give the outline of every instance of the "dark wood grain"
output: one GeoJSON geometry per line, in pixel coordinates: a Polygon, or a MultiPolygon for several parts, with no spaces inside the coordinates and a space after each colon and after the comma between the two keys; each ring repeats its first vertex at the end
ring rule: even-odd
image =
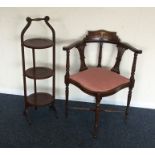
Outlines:
{"type": "Polygon", "coordinates": [[[37,92],[36,94],[34,93],[30,95],[27,97],[27,101],[30,106],[44,106],[49,104],[53,102],[53,98],[50,94],[42,92],[37,92]]]}
{"type": "Polygon", "coordinates": [[[84,44],[80,44],[80,45],[76,47],[78,49],[80,57],[80,63],[81,63],[79,71],[82,71],[87,69],[87,67],[85,63],[84,49],[85,49],[86,44],[82,43],[84,44]]]}
{"type": "Polygon", "coordinates": [[[116,45],[119,41],[120,40],[119,37],[118,37],[116,32],[113,32],[105,30],[97,30],[95,31],[88,31],[88,33],[84,39],[86,42],[103,42],[116,43],[116,45]]]}
{"type": "Polygon", "coordinates": [[[98,65],[96,66],[101,67],[102,56],[102,52],[103,42],[100,42],[99,45],[99,52],[98,61],[98,65]]]}
{"type": "Polygon", "coordinates": [[[50,77],[54,75],[53,70],[49,68],[43,67],[37,67],[34,69],[33,67],[26,70],[26,76],[32,79],[36,78],[37,79],[45,79],[50,77]]]}
{"type": "Polygon", "coordinates": [[[29,47],[27,48],[41,49],[48,48],[52,46],[53,46],[53,41],[49,39],[43,38],[31,38],[33,39],[28,39],[24,41],[24,46],[29,47]]]}
{"type": "Polygon", "coordinates": [[[119,74],[120,74],[120,65],[122,58],[123,55],[126,50],[126,48],[120,46],[116,47],[118,48],[118,51],[115,64],[114,66],[111,70],[119,74]]]}

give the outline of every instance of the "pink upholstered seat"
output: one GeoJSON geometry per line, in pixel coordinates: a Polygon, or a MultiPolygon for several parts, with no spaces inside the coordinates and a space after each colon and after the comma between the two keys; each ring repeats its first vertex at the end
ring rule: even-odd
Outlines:
{"type": "Polygon", "coordinates": [[[80,72],[79,72],[76,74],[71,75],[69,79],[71,83],[77,84],[78,85],[85,89],[95,93],[102,93],[106,92],[122,87],[128,86],[129,82],[129,79],[109,70],[105,68],[90,68],[90,69],[80,72]]]}

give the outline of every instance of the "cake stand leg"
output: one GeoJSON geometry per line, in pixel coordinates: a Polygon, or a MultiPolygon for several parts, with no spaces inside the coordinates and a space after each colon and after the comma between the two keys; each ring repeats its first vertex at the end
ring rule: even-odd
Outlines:
{"type": "Polygon", "coordinates": [[[53,110],[55,114],[55,116],[58,120],[58,117],[59,119],[57,111],[55,107],[54,102],[52,102],[49,107],[49,108],[53,110]]]}
{"type": "Polygon", "coordinates": [[[24,117],[25,115],[26,120],[30,126],[31,124],[32,126],[32,123],[29,117],[28,113],[28,109],[25,109],[23,113],[24,117]]]}

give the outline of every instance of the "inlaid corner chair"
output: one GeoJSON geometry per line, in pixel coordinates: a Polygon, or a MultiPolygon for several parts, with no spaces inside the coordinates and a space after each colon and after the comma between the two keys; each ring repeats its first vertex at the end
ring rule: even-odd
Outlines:
{"type": "Polygon", "coordinates": [[[104,110],[100,108],[100,102],[102,98],[103,97],[112,95],[121,90],[128,87],[129,89],[126,109],[125,110],[125,115],[127,118],[130,103],[132,94],[132,90],[134,86],[135,80],[134,76],[136,67],[137,55],[142,53],[142,51],[135,48],[127,43],[121,42],[119,38],[116,33],[117,32],[112,32],[104,30],[98,30],[96,31],[88,31],[88,32],[85,38],[72,44],[68,46],[63,47],[63,50],[65,50],[67,54],[66,65],[66,72],[65,77],[66,91],[65,112],[66,118],[68,115],[68,104],[69,88],[69,84],[72,84],[76,86],[83,91],[88,94],[95,97],[96,101],[96,104],[94,109],[89,109],[90,111],[94,111],[95,113],[95,123],[93,132],[93,136],[96,137],[99,124],[99,113],[104,110]],[[107,68],[101,66],[102,56],[102,51],[103,43],[107,43],[109,44],[116,45],[116,46],[118,50],[115,64],[114,65],[111,69],[107,69],[107,68]],[[95,43],[99,44],[99,49],[98,62],[97,67],[87,67],[86,63],[85,62],[85,57],[84,53],[86,45],[91,43],[95,43]],[[128,78],[124,77],[125,76],[120,75],[120,63],[123,55],[126,50],[128,50],[132,51],[134,55],[132,63],[131,74],[132,75],[128,78]],[[78,50],[80,58],[80,68],[78,73],[71,75],[70,74],[70,50],[72,49],[75,48],[78,50]]]}

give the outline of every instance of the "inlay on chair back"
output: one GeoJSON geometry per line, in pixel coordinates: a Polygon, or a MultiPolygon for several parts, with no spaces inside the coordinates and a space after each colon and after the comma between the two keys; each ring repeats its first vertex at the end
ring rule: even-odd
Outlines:
{"type": "Polygon", "coordinates": [[[88,31],[88,34],[86,36],[84,40],[87,42],[103,42],[101,43],[105,42],[117,44],[119,41],[119,39],[116,33],[117,32],[113,32],[104,30],[99,30],[95,31],[88,31]]]}

